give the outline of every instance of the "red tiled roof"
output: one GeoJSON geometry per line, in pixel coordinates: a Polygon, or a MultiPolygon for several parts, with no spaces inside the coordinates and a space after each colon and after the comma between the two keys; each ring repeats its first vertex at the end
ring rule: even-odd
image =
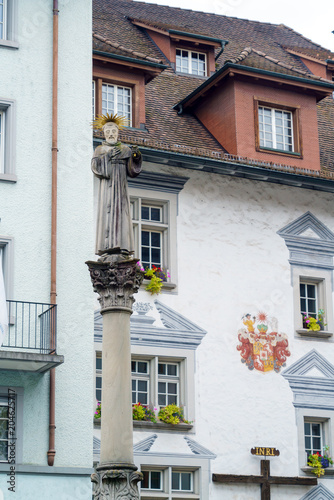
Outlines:
{"type": "MultiPolygon", "coordinates": [[[[334,58],[334,54],[286,26],[242,19],[129,0],[93,0],[93,45],[95,49],[128,56],[145,61],[168,63],[164,55],[142,28],[132,23],[131,19],[168,31],[172,29],[230,41],[216,63],[221,67],[227,61],[314,80],[327,81],[312,74],[299,57],[304,55],[323,61],[334,58]]],[[[180,117],[172,107],[179,102],[203,83],[203,78],[176,74],[170,67],[146,85],[146,130],[125,129],[121,134],[123,140],[165,150],[182,152],[208,157],[222,158],[227,153],[195,117],[185,114],[180,117]]],[[[334,101],[329,97],[318,103],[319,137],[320,138],[322,174],[303,171],[304,175],[319,175],[332,178],[334,170],[334,101]]],[[[267,168],[279,168],[275,165],[267,168]]]]}

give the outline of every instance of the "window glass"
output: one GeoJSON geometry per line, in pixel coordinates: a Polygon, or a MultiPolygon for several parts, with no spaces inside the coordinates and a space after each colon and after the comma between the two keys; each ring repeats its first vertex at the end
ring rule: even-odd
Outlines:
{"type": "Polygon", "coordinates": [[[283,151],[293,151],[293,138],[292,117],[292,113],[289,111],[284,111],[267,107],[259,106],[258,110],[259,120],[259,130],[260,146],[283,151]]]}
{"type": "Polygon", "coordinates": [[[179,491],[191,491],[192,489],[192,473],[188,472],[174,472],[173,470],[172,475],[172,490],[179,491]]]}
{"type": "Polygon", "coordinates": [[[313,454],[319,452],[321,455],[322,451],[322,423],[314,422],[305,422],[304,425],[305,449],[307,455],[313,454]]]}
{"type": "Polygon", "coordinates": [[[300,305],[301,313],[307,316],[311,316],[316,318],[317,314],[317,285],[308,283],[300,283],[300,305]]]}
{"type": "Polygon", "coordinates": [[[117,114],[123,116],[127,119],[127,125],[131,127],[131,88],[124,87],[105,83],[102,83],[102,114],[104,115],[107,113],[117,114]]]}
{"type": "Polygon", "coordinates": [[[200,76],[206,76],[206,58],[205,54],[186,50],[176,49],[176,71],[179,72],[187,73],[200,76]]]}

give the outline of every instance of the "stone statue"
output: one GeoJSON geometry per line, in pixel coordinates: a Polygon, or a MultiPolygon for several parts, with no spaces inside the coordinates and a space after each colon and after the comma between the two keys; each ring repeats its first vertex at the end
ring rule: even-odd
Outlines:
{"type": "Polygon", "coordinates": [[[91,168],[95,175],[100,179],[97,220],[96,245],[96,254],[101,256],[107,254],[106,257],[111,254],[122,254],[125,258],[134,253],[134,242],[132,221],[128,191],[127,176],[134,177],[138,176],[141,171],[142,156],[136,146],[129,147],[118,142],[118,134],[124,119],[115,115],[105,115],[98,117],[93,124],[94,128],[102,129],[106,140],[96,148],[92,160],[91,168]]]}

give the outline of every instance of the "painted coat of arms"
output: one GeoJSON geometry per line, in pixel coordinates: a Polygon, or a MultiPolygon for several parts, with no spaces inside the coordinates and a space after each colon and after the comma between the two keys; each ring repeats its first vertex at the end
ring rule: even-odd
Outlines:
{"type": "Polygon", "coordinates": [[[262,372],[268,372],[273,370],[278,373],[282,366],[286,366],[286,358],[291,355],[288,346],[288,339],[286,334],[282,333],[278,333],[277,322],[276,318],[268,318],[267,314],[260,311],[257,315],[245,314],[242,319],[244,327],[238,330],[238,339],[240,343],[237,348],[241,355],[241,362],[246,364],[250,370],[255,369],[262,372]]]}

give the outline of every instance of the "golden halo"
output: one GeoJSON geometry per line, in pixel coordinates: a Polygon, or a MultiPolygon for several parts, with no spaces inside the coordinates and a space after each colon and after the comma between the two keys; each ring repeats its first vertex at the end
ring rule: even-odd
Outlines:
{"type": "Polygon", "coordinates": [[[118,116],[117,114],[110,114],[106,113],[105,115],[98,115],[92,123],[93,128],[102,130],[103,127],[106,123],[111,122],[115,123],[118,127],[120,129],[127,125],[127,121],[126,117],[122,116],[118,116]]]}

